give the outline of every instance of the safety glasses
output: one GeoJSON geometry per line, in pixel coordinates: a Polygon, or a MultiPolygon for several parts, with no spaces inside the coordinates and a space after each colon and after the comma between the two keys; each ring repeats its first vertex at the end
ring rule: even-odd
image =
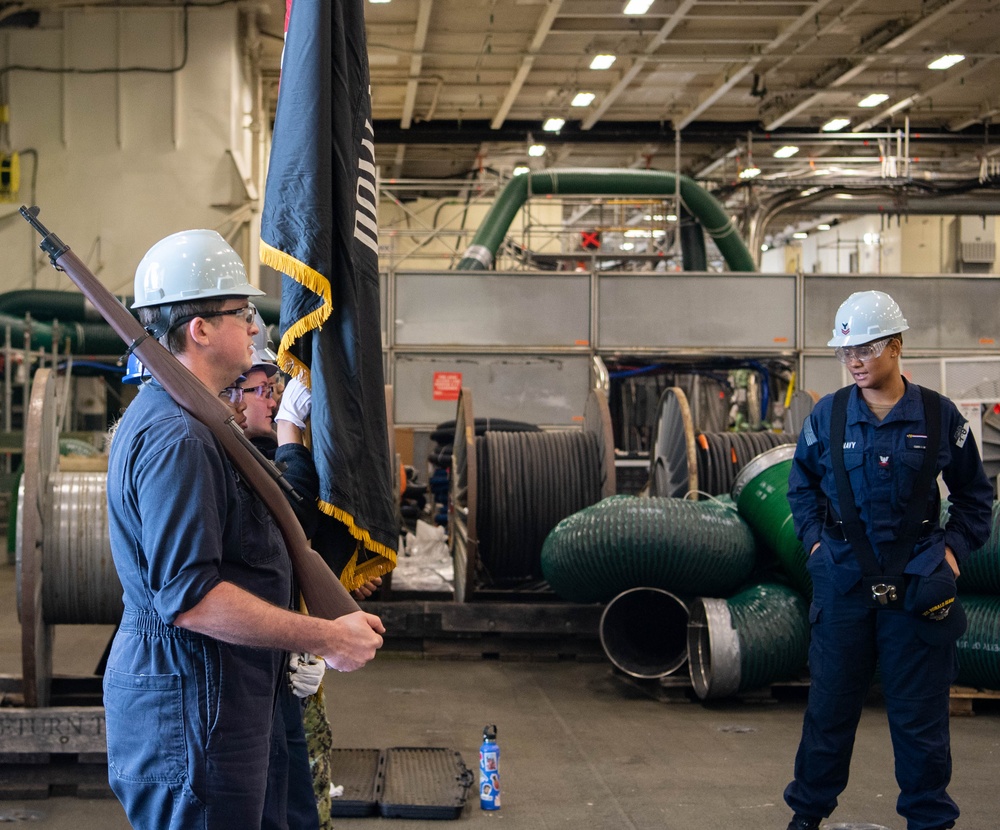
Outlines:
{"type": "Polygon", "coordinates": [[[244,399],[245,390],[241,387],[237,386],[231,386],[222,390],[219,394],[219,398],[225,400],[234,405],[241,403],[244,399]]]}
{"type": "Polygon", "coordinates": [[[251,387],[243,387],[242,390],[245,394],[253,392],[258,398],[273,399],[273,388],[269,383],[264,383],[259,385],[251,387]]]}
{"type": "Polygon", "coordinates": [[[253,303],[249,303],[245,306],[239,307],[235,309],[219,311],[203,312],[193,316],[205,318],[219,317],[232,315],[233,316],[242,317],[242,322],[249,326],[254,321],[257,310],[253,303]]]}
{"type": "Polygon", "coordinates": [[[883,352],[886,346],[891,338],[884,339],[856,346],[838,347],[834,349],[834,354],[840,362],[845,364],[850,361],[859,360],[866,363],[879,357],[883,352]]]}
{"type": "Polygon", "coordinates": [[[173,321],[167,331],[171,331],[182,325],[187,323],[192,320],[199,317],[204,319],[217,317],[230,316],[235,316],[244,324],[249,325],[254,322],[257,310],[253,303],[248,302],[247,305],[239,307],[235,309],[216,311],[206,311],[182,316],[173,321]]]}

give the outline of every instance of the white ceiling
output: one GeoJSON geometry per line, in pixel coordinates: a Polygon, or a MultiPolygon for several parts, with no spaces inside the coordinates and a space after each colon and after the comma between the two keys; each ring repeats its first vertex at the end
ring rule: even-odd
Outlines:
{"type": "Polygon", "coordinates": [[[536,167],[651,167],[682,172],[720,184],[738,181],[737,173],[752,162],[763,171],[758,184],[770,178],[799,181],[819,175],[852,181],[896,173],[929,179],[977,177],[992,156],[988,126],[1000,111],[1000,90],[995,80],[1000,58],[1000,2],[990,0],[654,0],[644,16],[623,15],[626,0],[392,0],[388,3],[365,2],[378,161],[385,177],[431,178],[468,176],[483,168],[508,174],[517,163],[536,167]],[[926,66],[945,52],[965,54],[965,60],[942,72],[926,66]],[[615,54],[615,65],[602,72],[588,67],[598,53],[615,54]],[[864,110],[857,102],[874,91],[889,96],[882,105],[864,110]],[[542,122],[554,116],[567,120],[559,134],[543,133],[542,122]],[[773,151],[786,143],[801,148],[788,160],[773,159],[773,151]],[[835,115],[851,122],[836,134],[820,130],[835,115]],[[580,109],[569,102],[579,91],[593,92],[594,102],[580,109]],[[529,159],[526,148],[531,140],[548,145],[543,157],[529,159]],[[879,163],[879,156],[900,155],[896,170],[879,163]]]}

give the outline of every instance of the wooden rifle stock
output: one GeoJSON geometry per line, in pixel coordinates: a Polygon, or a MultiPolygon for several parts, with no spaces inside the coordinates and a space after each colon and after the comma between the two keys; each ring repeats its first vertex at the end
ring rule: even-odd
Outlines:
{"type": "Polygon", "coordinates": [[[235,426],[230,409],[165,348],[145,330],[120,301],[105,288],[81,260],[56,236],[48,231],[37,219],[38,209],[21,206],[20,213],[42,237],[40,247],[58,270],[64,271],[173,399],[194,417],[208,427],[219,441],[234,466],[266,505],[276,522],[287,546],[295,576],[310,614],[327,619],[333,619],[359,610],[359,606],[317,552],[312,550],[295,514],[279,486],[253,455],[241,430],[235,426]]]}

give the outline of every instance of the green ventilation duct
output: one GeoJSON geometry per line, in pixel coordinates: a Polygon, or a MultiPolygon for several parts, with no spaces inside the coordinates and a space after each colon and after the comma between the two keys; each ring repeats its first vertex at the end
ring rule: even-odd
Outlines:
{"type": "MultiPolygon", "coordinates": [[[[992,506],[991,529],[987,542],[979,549],[970,553],[961,564],[957,585],[961,593],[1000,594],[1000,502],[994,501],[992,506]]],[[[949,503],[943,499],[940,516],[940,523],[943,528],[947,524],[949,503]]]]}
{"type": "Polygon", "coordinates": [[[727,697],[742,691],[762,687],[771,683],[792,678],[807,665],[810,633],[807,604],[800,594],[789,587],[775,583],[765,583],[750,588],[729,599],[698,598],[691,603],[688,630],[688,658],[691,677],[696,694],[702,699],[727,697]]]}
{"type": "Polygon", "coordinates": [[[738,272],[752,272],[757,270],[754,258],[746,247],[722,204],[692,179],[663,171],[604,169],[551,169],[546,171],[525,173],[512,178],[492,206],[458,265],[456,270],[487,270],[492,267],[496,253],[516,214],[530,196],[555,194],[568,195],[639,195],[667,197],[676,193],[679,187],[682,204],[698,220],[717,245],[731,271],[738,272]]]}
{"type": "Polygon", "coordinates": [[[959,663],[958,684],[978,688],[1000,690],[1000,596],[964,595],[960,597],[968,618],[968,629],[957,643],[959,663]]]}
{"type": "Polygon", "coordinates": [[[755,564],[756,548],[752,533],[731,503],[620,495],[609,497],[562,520],[548,535],[541,550],[541,567],[544,578],[558,595],[572,602],[607,602],[621,592],[636,587],[660,588],[686,596],[705,594],[726,595],[747,580],[755,564]]]}
{"type": "Polygon", "coordinates": [[[806,566],[807,555],[795,533],[791,509],[787,500],[788,478],[795,449],[793,444],[785,444],[766,451],[758,455],[737,474],[731,494],[741,515],[747,522],[763,545],[774,553],[793,586],[808,599],[812,597],[812,582],[806,566]]]}

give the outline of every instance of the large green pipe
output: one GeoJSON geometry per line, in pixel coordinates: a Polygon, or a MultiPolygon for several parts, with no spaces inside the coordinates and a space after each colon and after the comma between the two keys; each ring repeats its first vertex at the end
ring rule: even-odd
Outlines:
{"type": "Polygon", "coordinates": [[[61,352],[64,342],[68,340],[70,351],[75,354],[108,355],[121,354],[125,349],[122,341],[109,325],[97,323],[61,322],[57,324],[0,314],[0,345],[2,345],[6,327],[10,327],[12,348],[20,348],[24,346],[26,334],[30,334],[30,349],[52,350],[54,342],[56,350],[61,352]]]}
{"type": "Polygon", "coordinates": [[[695,692],[701,699],[726,697],[741,691],[762,687],[771,683],[792,678],[807,665],[809,638],[808,606],[803,597],[790,587],[775,583],[765,583],[750,588],[729,599],[697,598],[691,603],[688,630],[688,662],[695,692]]]}
{"type": "Polygon", "coordinates": [[[957,644],[959,667],[957,684],[988,689],[1000,690],[1000,597],[992,596],[960,594],[960,598],[968,618],[968,628],[957,644]]]}
{"type": "MultiPolygon", "coordinates": [[[[991,531],[987,542],[980,548],[972,552],[962,561],[957,585],[961,593],[1000,594],[1000,502],[994,501],[992,506],[991,531]]],[[[949,503],[943,499],[941,508],[940,523],[942,527],[947,526],[949,503]]]]}
{"type": "MultiPolygon", "coordinates": [[[[11,347],[23,348],[25,332],[30,331],[32,349],[51,349],[54,338],[60,351],[67,338],[72,354],[115,355],[124,352],[124,345],[120,338],[79,291],[24,289],[0,294],[0,346],[2,346],[4,327],[11,326],[11,347]],[[30,314],[30,324],[24,317],[30,314]]],[[[278,325],[280,312],[280,298],[258,297],[253,301],[267,325],[278,325]]],[[[123,297],[125,307],[131,307],[132,297],[123,297]]]]}
{"type": "Polygon", "coordinates": [[[659,588],[681,595],[727,595],[748,578],[755,564],[756,548],[752,532],[731,504],[663,497],[649,498],[621,495],[609,497],[562,520],[548,535],[541,550],[541,571],[555,593],[572,602],[606,602],[626,590],[637,587],[659,588]]]}
{"type": "Polygon", "coordinates": [[[640,195],[668,197],[677,192],[678,178],[682,203],[699,220],[706,231],[715,241],[731,271],[750,272],[757,270],[754,260],[721,203],[690,178],[663,171],[604,169],[553,169],[545,171],[525,173],[512,178],[490,209],[456,270],[488,270],[492,265],[497,251],[517,212],[530,196],[555,194],[570,195],[640,195]]]}

